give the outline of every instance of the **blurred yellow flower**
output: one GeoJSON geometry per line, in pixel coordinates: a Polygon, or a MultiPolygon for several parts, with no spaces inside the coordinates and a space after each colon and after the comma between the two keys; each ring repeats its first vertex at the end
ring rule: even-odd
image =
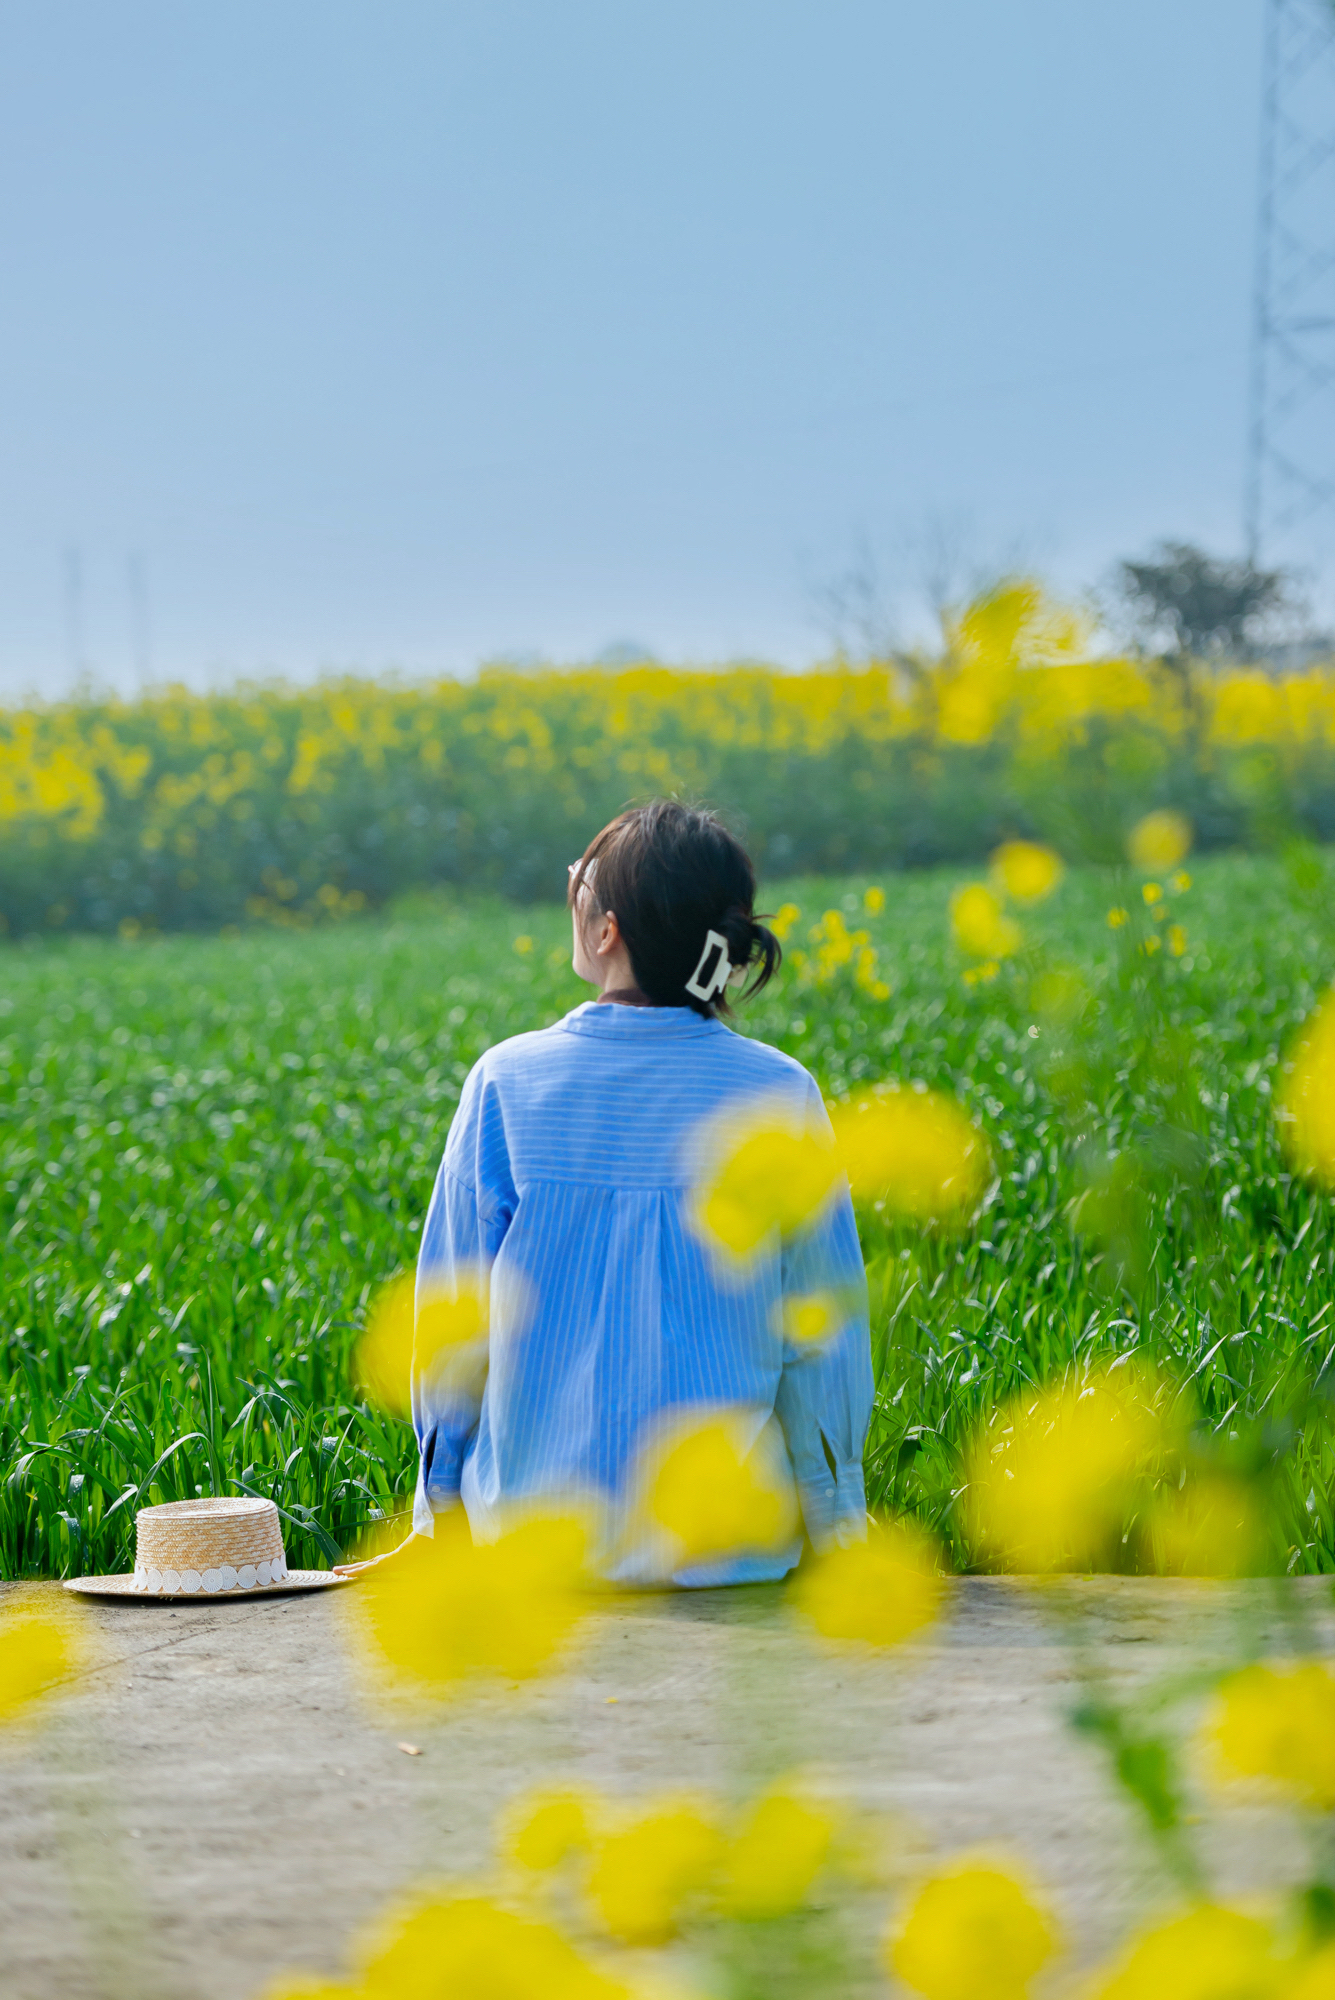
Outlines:
{"type": "Polygon", "coordinates": [[[987,960],[975,967],[966,967],[962,975],[964,983],[971,986],[993,982],[998,976],[1000,968],[996,960],[987,960]]]}
{"type": "Polygon", "coordinates": [[[1107,1563],[1121,1536],[1124,1520],[1155,1452],[1162,1448],[1163,1426],[1153,1406],[1153,1384],[1127,1366],[1080,1384],[1055,1384],[1032,1399],[1018,1398],[1000,1409],[992,1426],[980,1431],[966,1461],[965,1515],[971,1537],[985,1557],[1008,1570],[1029,1571],[1096,1569],[1107,1563]]]}
{"type": "Polygon", "coordinates": [[[1284,693],[1264,671],[1234,672],[1214,684],[1214,708],[1209,734],[1213,740],[1235,747],[1276,740],[1284,728],[1284,693]]]}
{"type": "Polygon", "coordinates": [[[986,1141],[958,1104],[938,1092],[892,1089],[865,1091],[831,1107],[831,1119],[845,1171],[854,1197],[911,1218],[956,1218],[973,1211],[987,1184],[992,1166],[986,1141]]]}
{"type": "Polygon", "coordinates": [[[1323,1662],[1311,1660],[1278,1667],[1260,1664],[1245,1668],[1224,1682],[1205,1728],[1207,1740],[1212,1742],[1220,1775],[1268,1779],[1307,1804],[1327,1811],[1335,1807],[1335,1672],[1323,1662]]]}
{"type": "Polygon", "coordinates": [[[1118,929],[1126,925],[1128,921],[1128,912],[1124,907],[1114,906],[1107,912],[1107,923],[1109,928],[1118,929]]]}
{"type": "Polygon", "coordinates": [[[1172,810],[1158,810],[1145,815],[1134,827],[1128,837],[1127,848],[1129,859],[1136,868],[1147,871],[1172,869],[1185,858],[1191,847],[1193,838],[1191,823],[1183,814],[1172,810]]]}
{"type": "Polygon", "coordinates": [[[587,1851],[592,1844],[597,1804],[587,1793],[571,1789],[535,1788],[512,1800],[501,1818],[501,1843],[504,1850],[526,1869],[541,1873],[555,1868],[573,1854],[587,1851]]]}
{"type": "Polygon", "coordinates": [[[896,1646],[931,1624],[937,1616],[943,1587],[934,1546],[920,1530],[906,1522],[870,1525],[865,1541],[831,1549],[818,1557],[806,1556],[791,1587],[794,1604],[824,1638],[836,1641],[852,1641],[878,1648],[896,1646]]]}
{"type": "Polygon", "coordinates": [[[87,1647],[79,1612],[66,1600],[50,1606],[42,1604],[35,1592],[20,1591],[0,1611],[0,1726],[28,1715],[59,1683],[75,1674],[86,1661],[87,1647]]]}
{"type": "Polygon", "coordinates": [[[999,1869],[982,1864],[961,1864],[930,1879],[919,1891],[905,1919],[889,1941],[888,1960],[893,1971],[914,1991],[934,2000],[1023,2000],[1033,1979],[1053,1953],[1058,1941],[1053,1926],[1019,1882],[999,1869]]]}
{"type": "Polygon", "coordinates": [[[1291,1983],[1285,1982],[1282,2000],[1330,2000],[1335,1993],[1335,1944],[1327,1944],[1299,1963],[1291,1983]]]}
{"type": "Polygon", "coordinates": [[[808,934],[808,942],[815,947],[814,954],[794,953],[792,962],[804,979],[822,986],[830,985],[843,970],[851,969],[856,987],[879,1000],[888,998],[892,989],[880,976],[878,954],[866,930],[849,931],[841,911],[832,908],[826,910],[808,934]]]}
{"type": "Polygon", "coordinates": [[[1151,881],[1145,883],[1142,887],[1142,899],[1148,907],[1162,901],[1163,891],[1161,885],[1156,882],[1151,881]]]}
{"type": "Polygon", "coordinates": [[[880,914],[884,910],[886,903],[885,891],[880,886],[872,886],[867,889],[863,897],[865,911],[873,915],[880,914]]]}
{"type": "Polygon", "coordinates": [[[1022,933],[1014,920],[1006,915],[998,898],[985,883],[971,883],[955,891],[950,900],[952,932],[956,944],[971,957],[986,960],[998,960],[1014,955],[1022,943],[1022,933]]]}
{"type": "Polygon", "coordinates": [[[1217,1475],[1190,1476],[1184,1485],[1175,1485],[1157,1495],[1143,1518],[1156,1574],[1225,1577],[1248,1575],[1266,1564],[1267,1530],[1265,1515],[1254,1492],[1242,1481],[1217,1475]]]}
{"type": "Polygon", "coordinates": [[[1329,1186],[1335,1186],[1335,992],[1331,992],[1307,1021],[1292,1056],[1291,1066],[1279,1092],[1277,1110],[1286,1153],[1299,1171],[1329,1186]]]}
{"type": "Polygon", "coordinates": [[[1015,840],[1003,844],[991,855],[991,867],[994,880],[1008,897],[1018,902],[1033,903],[1043,900],[1057,888],[1065,871],[1061,857],[1051,848],[1034,842],[1015,840]]]}
{"type": "Polygon", "coordinates": [[[573,1516],[535,1514],[490,1543],[474,1543],[461,1506],[436,1518],[434,1537],[417,1537],[392,1559],[362,1574],[349,1598],[349,1615],[363,1636],[372,1665],[437,1693],[446,1693],[470,1675],[492,1675],[515,1681],[535,1676],[552,1663],[588,1608],[584,1590],[587,1529],[573,1516]]]}
{"type": "Polygon", "coordinates": [[[790,1118],[760,1115],[733,1138],[726,1134],[705,1183],[694,1192],[694,1220],[704,1235],[740,1258],[748,1256],[772,1243],[775,1237],[791,1236],[813,1221],[832,1196],[841,1168],[832,1141],[821,1131],[796,1129],[790,1118]]]}
{"type": "Polygon", "coordinates": [[[1147,956],[1154,956],[1161,948],[1162,939],[1157,935],[1150,935],[1143,940],[1140,948],[1142,953],[1147,956]]]}
{"type": "Polygon", "coordinates": [[[937,733],[943,741],[964,745],[980,745],[990,738],[1001,716],[1005,692],[1004,684],[986,670],[966,669],[938,682],[937,733]]]}
{"type": "Polygon", "coordinates": [[[647,1813],[632,1818],[600,1839],[587,1880],[590,1900],[601,1925],[615,1938],[628,1945],[660,1945],[672,1937],[685,1906],[705,1890],[723,1854],[723,1838],[718,1828],[693,1800],[669,1798],[647,1813]]]}
{"type": "Polygon", "coordinates": [[[786,902],[769,922],[769,927],[781,943],[785,942],[795,923],[799,921],[801,916],[800,907],[791,902],[786,902]]]}
{"type": "Polygon", "coordinates": [[[703,1417],[689,1415],[666,1430],[646,1454],[642,1474],[646,1481],[648,1514],[672,1540],[677,1564],[780,1548],[793,1540],[798,1528],[795,1491],[768,1432],[755,1439],[756,1421],[748,1412],[723,1410],[703,1417]]]}
{"type": "Polygon", "coordinates": [[[412,1371],[426,1372],[447,1352],[485,1338],[488,1322],[488,1294],[485,1274],[477,1271],[461,1272],[453,1282],[426,1283],[419,1289],[412,1274],[401,1277],[384,1286],[373,1302],[366,1331],[357,1347],[356,1372],[371,1399],[395,1415],[409,1414],[412,1371]]]}
{"type": "Polygon", "coordinates": [[[1183,957],[1188,947],[1188,940],[1186,931],[1181,924],[1172,924],[1167,932],[1167,940],[1170,952],[1174,957],[1183,957]]]}
{"type": "Polygon", "coordinates": [[[425,2000],[630,2000],[627,1987],[591,1966],[552,1926],[519,1915],[479,1896],[446,1896],[413,1905],[384,1924],[364,1960],[358,2000],[402,2000],[413,1994],[425,2000]]]}
{"type": "Polygon", "coordinates": [[[783,1338],[797,1346],[812,1346],[824,1341],[848,1320],[850,1309],[848,1300],[836,1291],[818,1291],[806,1294],[786,1294],[781,1301],[778,1317],[778,1328],[783,1338]]]}
{"type": "Polygon", "coordinates": [[[531,935],[522,934],[515,937],[513,944],[514,951],[521,956],[526,956],[532,953],[534,946],[534,941],[531,935]]]}
{"type": "Polygon", "coordinates": [[[1267,2000],[1278,1993],[1280,1968],[1267,1924],[1222,1906],[1204,1903],[1180,1917],[1142,1933],[1125,1952],[1115,1973],[1095,1988],[1095,2000],[1179,2000],[1267,2000]]]}
{"type": "Polygon", "coordinates": [[[801,1907],[827,1858],[837,1826],[835,1815],[828,1809],[779,1784],[754,1801],[738,1831],[728,1843],[722,1862],[719,1905],[727,1915],[746,1920],[776,1919],[801,1907]]]}
{"type": "Polygon", "coordinates": [[[1178,870],[1171,875],[1169,885],[1175,894],[1184,894],[1192,887],[1192,878],[1186,871],[1178,870]]]}

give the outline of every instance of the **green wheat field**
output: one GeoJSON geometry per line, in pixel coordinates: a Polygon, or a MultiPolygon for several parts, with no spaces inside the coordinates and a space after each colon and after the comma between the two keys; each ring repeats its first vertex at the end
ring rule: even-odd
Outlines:
{"type": "MultiPolygon", "coordinates": [[[[421,897],[326,928],[128,942],[74,937],[0,947],[0,1576],[68,1574],[129,1566],[136,1505],[203,1492],[267,1494],[283,1509],[289,1561],[323,1566],[409,1502],[415,1458],[410,1428],[367,1403],[356,1378],[355,1346],[376,1286],[409,1265],[462,1078],[481,1050],[500,1038],[553,1020],[587,995],[570,971],[565,910],[421,897]]],[[[789,951],[832,909],[875,948],[877,991],[811,947],[740,1020],[809,1065],[830,1097],[884,1078],[953,1092],[988,1136],[996,1173],[979,1214],[954,1233],[862,1213],[880,1394],[866,1453],[871,1505],[915,1513],[943,1534],[962,1568],[973,1560],[959,1520],[962,1446],[999,1399],[1093,1359],[1139,1350],[1183,1387],[1200,1460],[1265,1478],[1274,1499],[1279,1567],[1334,1571],[1335,1239],[1329,1198],[1286,1172],[1271,1100],[1287,1046],[1335,972],[1335,868],[1315,848],[1272,858],[1213,857],[1167,896],[1181,949],[1174,957],[1136,878],[1111,870],[1078,870],[1025,922],[1026,946],[993,976],[970,984],[949,939],[950,873],[769,884],[764,906],[797,905],[789,951]]]]}

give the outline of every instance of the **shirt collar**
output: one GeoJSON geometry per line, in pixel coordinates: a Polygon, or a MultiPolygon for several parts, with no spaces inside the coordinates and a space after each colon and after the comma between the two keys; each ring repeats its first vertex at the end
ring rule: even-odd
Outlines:
{"type": "Polygon", "coordinates": [[[560,1027],[571,1032],[625,1040],[678,1039],[702,1034],[731,1033],[720,1020],[703,1017],[690,1007],[650,1007],[591,1001],[580,1004],[562,1019],[560,1027]]]}

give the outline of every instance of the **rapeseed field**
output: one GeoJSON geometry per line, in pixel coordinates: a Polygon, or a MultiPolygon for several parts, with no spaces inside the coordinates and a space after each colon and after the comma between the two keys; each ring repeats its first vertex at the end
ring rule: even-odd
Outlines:
{"type": "Polygon", "coordinates": [[[256,686],[207,695],[169,687],[132,701],[90,698],[0,713],[0,926],[12,936],[89,930],[127,935],[258,922],[296,929],[380,907],[409,884],[446,884],[531,900],[548,894],[589,834],[630,800],[673,791],[726,806],[769,879],[800,872],[886,871],[983,857],[1007,838],[1038,837],[1072,860],[1115,861],[1130,828],[1154,808],[1187,814],[1199,847],[1273,845],[1286,835],[1335,839],[1335,664],[1277,677],[1259,668],[1103,657],[1084,623],[1027,583],[1008,583],[948,620],[937,652],[789,673],[754,665],[686,672],[650,663],[617,671],[486,669],[474,680],[411,684],[339,678],[304,689],[256,686]]]}
{"type": "MultiPolygon", "coordinates": [[[[1132,863],[1067,867],[1031,845],[1006,848],[986,877],[951,870],[774,879],[762,899],[786,937],[785,969],[740,1023],[808,1064],[836,1112],[850,1098],[888,1118],[914,1110],[909,1158],[962,1160],[950,1200],[919,1200],[912,1186],[859,1201],[880,1393],[866,1457],[874,1508],[917,1518],[964,1568],[992,1560],[969,1515],[970,1454],[988,1416],[1050,1383],[1104,1379],[1109,1366],[1169,1384],[1194,1480],[1265,1496],[1267,1529],[1251,1550],[1257,1568],[1334,1571],[1335,1230],[1312,1135],[1325,1115],[1315,1098],[1288,1109],[1305,1060],[1298,1041],[1335,972],[1335,870],[1319,848],[1291,844],[1281,856],[1184,856],[1182,823],[1166,812],[1140,825],[1132,863]]],[[[271,1495],[283,1511],[289,1562],[326,1564],[407,1504],[415,1456],[410,1429],[359,1380],[367,1319],[386,1281],[413,1264],[418,1229],[464,1074],[489,1042],[552,1020],[587,995],[569,969],[569,918],[554,902],[522,906],[438,890],[309,930],[255,922],[236,935],[34,939],[0,946],[0,1575],[71,1574],[128,1567],[137,1506],[203,1492],[271,1495]]],[[[1111,1566],[1173,1566],[1188,1559],[1129,1535],[1106,1551],[1111,1566]]]]}

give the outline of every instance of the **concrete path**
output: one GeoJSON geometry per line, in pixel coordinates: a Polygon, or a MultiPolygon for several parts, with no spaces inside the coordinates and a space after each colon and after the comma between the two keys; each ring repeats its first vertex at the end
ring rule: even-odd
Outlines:
{"type": "MultiPolygon", "coordinates": [[[[1046,1886],[1080,1958],[1105,1950],[1164,1883],[1094,1750],[1063,1719],[1076,1694],[1067,1630],[1034,1593],[1008,1580],[964,1580],[951,1586],[948,1616],[920,1649],[873,1663],[835,1659],[793,1633],[772,1591],[632,1597],[598,1611],[571,1666],[530,1691],[464,1698],[430,1716],[368,1706],[350,1660],[339,1599],[321,1596],[214,1605],[103,1604],[92,1610],[102,1656],[40,1725],[0,1737],[0,1995],[16,2000],[251,2000],[284,1967],[338,1973],[350,1934],[411,1881],[488,1867],[493,1814],[512,1793],[537,1779],[570,1776],[620,1794],[683,1786],[735,1790],[797,1762],[817,1762],[845,1795],[891,1818],[888,1877],[960,1848],[1006,1849],[1046,1886]]],[[[1082,1607],[1100,1666],[1124,1689],[1227,1653],[1239,1604],[1274,1623],[1278,1593],[1318,1621],[1320,1644],[1335,1648],[1328,1583],[1220,1588],[1105,1579],[1062,1586],[1068,1603],[1082,1607]]],[[[1209,1838],[1221,1885],[1233,1891],[1287,1878],[1299,1866],[1296,1839],[1284,1815],[1236,1810],[1209,1838]]],[[[875,1895],[874,1920],[893,1898],[891,1878],[875,1895]]]]}

